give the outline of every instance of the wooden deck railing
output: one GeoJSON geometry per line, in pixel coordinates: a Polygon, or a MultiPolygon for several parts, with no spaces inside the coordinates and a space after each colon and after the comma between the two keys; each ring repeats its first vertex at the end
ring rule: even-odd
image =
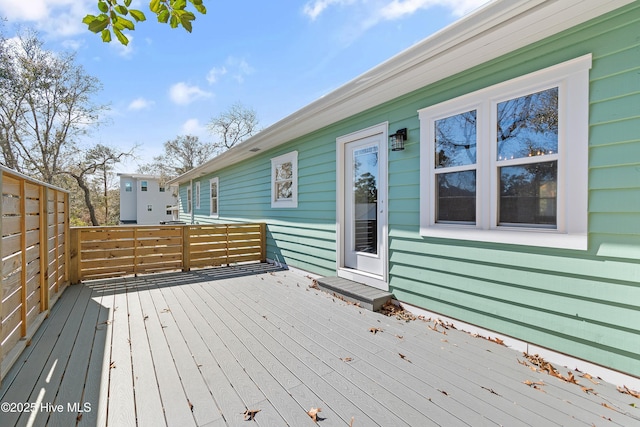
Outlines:
{"type": "Polygon", "coordinates": [[[266,239],[265,224],[221,224],[219,225],[173,225],[139,226],[87,227],[75,227],[71,229],[71,283],[77,283],[83,280],[114,277],[135,274],[178,270],[187,271],[192,268],[215,266],[248,261],[266,261],[265,245],[266,239]]]}
{"type": "Polygon", "coordinates": [[[2,190],[2,202],[0,206],[1,227],[0,252],[2,260],[2,267],[0,291],[0,364],[0,379],[22,350],[68,283],[69,273],[68,251],[69,227],[68,215],[69,195],[67,191],[32,179],[0,166],[0,186],[2,190]]]}

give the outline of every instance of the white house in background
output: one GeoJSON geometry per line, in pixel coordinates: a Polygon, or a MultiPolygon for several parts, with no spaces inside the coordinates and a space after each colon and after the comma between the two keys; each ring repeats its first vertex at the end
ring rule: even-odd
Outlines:
{"type": "Polygon", "coordinates": [[[120,177],[120,224],[127,224],[151,225],[166,221],[170,221],[174,219],[174,212],[177,216],[177,202],[172,190],[169,186],[160,185],[160,176],[133,174],[126,174],[122,173],[117,175],[120,177]]]}

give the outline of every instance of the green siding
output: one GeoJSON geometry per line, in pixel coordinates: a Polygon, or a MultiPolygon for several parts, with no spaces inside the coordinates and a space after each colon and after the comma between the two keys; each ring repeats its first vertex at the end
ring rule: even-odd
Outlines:
{"type": "MultiPolygon", "coordinates": [[[[410,134],[404,152],[389,152],[389,281],[391,290],[399,300],[507,335],[640,377],[640,170],[640,1],[624,8],[461,73],[282,146],[212,175],[220,177],[220,221],[268,221],[268,257],[319,274],[335,274],[336,137],[388,120],[390,132],[407,126],[410,134]],[[578,251],[420,237],[419,232],[419,123],[416,110],[589,53],[594,57],[590,75],[589,184],[589,250],[578,251]],[[270,158],[295,150],[299,153],[299,205],[297,209],[271,209],[270,204],[270,158]]],[[[196,221],[205,222],[212,220],[196,211],[196,221]]],[[[203,185],[203,198],[208,198],[208,186],[203,185]]],[[[202,204],[208,214],[208,200],[202,204]]]]}

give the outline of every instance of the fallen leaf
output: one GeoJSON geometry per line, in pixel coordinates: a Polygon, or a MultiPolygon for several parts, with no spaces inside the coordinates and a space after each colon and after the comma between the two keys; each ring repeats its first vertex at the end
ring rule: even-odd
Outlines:
{"type": "Polygon", "coordinates": [[[245,421],[249,421],[254,419],[257,413],[261,411],[260,409],[254,410],[250,410],[248,409],[243,413],[245,421]]]}
{"type": "Polygon", "coordinates": [[[447,396],[448,396],[448,393],[447,392],[443,390],[437,389],[438,391],[447,396]]]}
{"type": "Polygon", "coordinates": [[[572,372],[568,372],[568,377],[565,377],[564,380],[570,383],[577,384],[578,384],[578,382],[575,378],[572,372]]]}
{"type": "Polygon", "coordinates": [[[601,402],[601,405],[608,409],[612,410],[617,411],[615,408],[608,404],[603,402],[602,404],[601,402]]]}
{"type": "Polygon", "coordinates": [[[345,362],[349,362],[353,360],[352,359],[351,357],[343,357],[345,358],[341,358],[339,359],[345,362]]]}
{"type": "Polygon", "coordinates": [[[504,347],[504,341],[496,337],[492,339],[492,341],[500,345],[503,345],[504,347]]]}
{"type": "Polygon", "coordinates": [[[598,393],[594,392],[593,388],[581,387],[582,391],[588,394],[596,394],[598,393]]]}
{"type": "Polygon", "coordinates": [[[592,376],[590,374],[586,373],[580,376],[590,381],[595,384],[599,384],[599,382],[594,380],[592,376]]]}
{"type": "Polygon", "coordinates": [[[110,369],[112,369],[116,368],[115,360],[114,362],[113,360],[110,364],[110,369]]]}
{"type": "Polygon", "coordinates": [[[353,427],[354,419],[356,417],[352,417],[350,422],[349,427],[353,427]]]}
{"type": "Polygon", "coordinates": [[[481,387],[481,388],[486,390],[490,392],[492,394],[496,394],[494,395],[500,396],[500,394],[499,394],[493,390],[493,389],[482,386],[481,387]]]}
{"type": "Polygon", "coordinates": [[[376,334],[379,332],[383,332],[383,330],[379,328],[376,327],[372,327],[368,330],[375,335],[376,334]]]}
{"type": "Polygon", "coordinates": [[[637,391],[630,389],[626,386],[620,387],[618,385],[617,389],[620,393],[627,394],[633,397],[638,398],[640,399],[640,393],[637,391]]]}
{"type": "Polygon", "coordinates": [[[192,412],[193,412],[194,406],[190,401],[191,400],[187,399],[188,404],[191,411],[192,412]]]}
{"type": "Polygon", "coordinates": [[[400,335],[394,335],[399,339],[403,339],[404,337],[400,335]]]}
{"type": "Polygon", "coordinates": [[[318,420],[317,412],[321,412],[321,408],[314,408],[312,407],[307,413],[312,419],[315,422],[319,421],[318,420]]]}
{"type": "Polygon", "coordinates": [[[401,359],[405,360],[410,363],[413,363],[410,360],[405,357],[407,356],[401,353],[398,353],[398,355],[399,355],[401,359]]]}
{"type": "Polygon", "coordinates": [[[541,381],[533,382],[529,380],[524,380],[523,383],[531,387],[537,385],[542,386],[546,385],[541,381]]]}

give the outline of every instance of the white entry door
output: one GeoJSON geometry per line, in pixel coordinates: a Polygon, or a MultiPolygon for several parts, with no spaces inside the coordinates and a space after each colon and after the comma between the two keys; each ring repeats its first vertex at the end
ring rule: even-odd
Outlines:
{"type": "Polygon", "coordinates": [[[386,125],[385,132],[353,134],[350,141],[348,136],[337,140],[343,155],[342,163],[343,183],[340,217],[342,222],[341,248],[342,262],[342,276],[388,290],[385,278],[386,254],[386,148],[386,125]]]}

